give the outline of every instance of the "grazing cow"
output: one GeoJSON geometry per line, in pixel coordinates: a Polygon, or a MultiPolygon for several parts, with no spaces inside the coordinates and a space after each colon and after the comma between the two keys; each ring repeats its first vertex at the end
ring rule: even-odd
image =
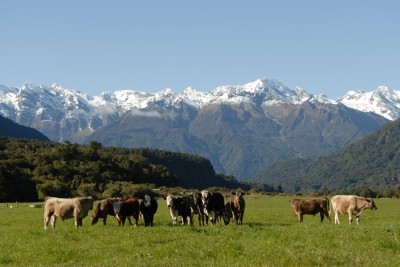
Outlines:
{"type": "Polygon", "coordinates": [[[85,197],[67,198],[63,198],[49,197],[45,199],[44,218],[44,229],[46,229],[50,221],[53,228],[55,228],[56,221],[59,216],[63,220],[71,218],[75,218],[75,227],[82,227],[82,221],[88,214],[89,210],[92,210],[93,206],[94,198],[92,197],[85,197]]]}
{"type": "Polygon", "coordinates": [[[231,206],[230,202],[227,202],[225,205],[225,210],[224,210],[222,215],[225,225],[228,225],[229,224],[232,217],[232,213],[231,206]]]}
{"type": "Polygon", "coordinates": [[[192,216],[192,218],[194,214],[198,214],[199,225],[202,226],[204,226],[206,221],[206,224],[208,224],[208,217],[205,212],[204,209],[202,200],[201,195],[201,193],[197,192],[195,192],[192,194],[193,198],[193,203],[191,203],[192,216]]]}
{"type": "Polygon", "coordinates": [[[224,198],[222,194],[217,192],[212,193],[205,190],[201,191],[203,205],[206,213],[210,218],[211,222],[214,226],[217,222],[221,222],[221,218],[223,213],[225,209],[224,198]]]}
{"type": "Polygon", "coordinates": [[[191,209],[191,205],[192,199],[189,197],[178,196],[168,195],[166,199],[167,207],[169,208],[172,220],[172,224],[175,225],[177,224],[177,220],[178,216],[182,216],[182,225],[192,225],[193,223],[192,213],[191,209]]]}
{"type": "Polygon", "coordinates": [[[106,225],[107,217],[108,215],[115,216],[113,205],[114,201],[115,202],[121,201],[121,198],[108,198],[102,200],[98,203],[96,208],[92,216],[90,221],[92,226],[98,222],[99,218],[103,218],[103,224],[106,225]]]}
{"type": "Polygon", "coordinates": [[[294,212],[298,217],[299,224],[303,222],[303,215],[306,214],[314,215],[315,217],[315,214],[320,213],[321,224],[322,223],[324,219],[324,214],[328,219],[330,222],[331,220],[329,213],[329,200],[326,198],[318,198],[314,199],[295,199],[289,200],[293,209],[294,212]]]}
{"type": "Polygon", "coordinates": [[[113,203],[113,207],[115,215],[118,221],[118,224],[124,226],[126,218],[130,219],[128,218],[132,215],[135,221],[134,225],[138,227],[139,212],[140,214],[139,205],[139,200],[135,198],[131,198],[129,199],[116,202],[113,203]]]}
{"type": "Polygon", "coordinates": [[[243,224],[243,217],[245,209],[245,202],[243,196],[244,193],[240,191],[237,191],[235,195],[234,192],[230,197],[230,207],[232,214],[232,222],[236,224],[243,224]]]}
{"type": "Polygon", "coordinates": [[[339,219],[339,214],[348,214],[349,218],[349,224],[352,224],[353,213],[356,217],[357,224],[359,224],[359,218],[363,210],[367,209],[376,210],[377,208],[372,198],[366,198],[354,195],[336,195],[331,198],[331,205],[333,210],[335,214],[335,224],[340,224],[339,219]]]}
{"type": "Polygon", "coordinates": [[[140,202],[140,211],[143,216],[144,222],[146,227],[149,226],[153,226],[154,215],[156,212],[158,208],[158,204],[156,199],[149,196],[150,195],[145,195],[143,201],[140,202]]]}

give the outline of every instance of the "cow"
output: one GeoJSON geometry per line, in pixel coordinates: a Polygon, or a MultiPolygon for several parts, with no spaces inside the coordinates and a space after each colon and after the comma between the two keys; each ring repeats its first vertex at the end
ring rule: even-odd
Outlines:
{"type": "Polygon", "coordinates": [[[221,218],[223,213],[225,209],[224,198],[222,194],[217,192],[209,192],[206,190],[202,190],[201,192],[203,205],[206,213],[210,218],[212,225],[214,225],[218,222],[221,222],[221,218]]]}
{"type": "Polygon", "coordinates": [[[242,225],[243,223],[243,217],[245,209],[245,201],[243,197],[243,193],[244,194],[242,191],[238,191],[235,193],[231,194],[230,199],[230,207],[232,214],[232,221],[233,223],[242,225]]]}
{"type": "Polygon", "coordinates": [[[328,219],[330,223],[331,219],[329,213],[330,208],[329,207],[329,200],[326,198],[315,198],[313,199],[295,199],[289,200],[289,201],[294,212],[298,217],[298,222],[301,223],[303,222],[303,215],[306,214],[314,215],[315,217],[315,214],[320,213],[320,220],[322,224],[325,215],[328,219]]]}
{"type": "Polygon", "coordinates": [[[363,210],[367,209],[376,210],[377,208],[372,198],[366,198],[354,195],[336,195],[331,198],[331,205],[333,210],[335,214],[335,224],[340,224],[339,218],[339,214],[348,214],[349,218],[349,224],[352,224],[353,214],[356,216],[356,221],[359,225],[359,218],[363,210]]]}
{"type": "Polygon", "coordinates": [[[228,225],[229,224],[232,217],[232,213],[230,201],[225,204],[225,210],[224,210],[222,215],[225,225],[228,225]]]}
{"type": "Polygon", "coordinates": [[[193,225],[193,220],[191,208],[191,198],[189,197],[180,196],[168,195],[166,199],[167,207],[169,208],[172,220],[172,225],[176,225],[177,223],[178,216],[182,216],[182,225],[193,225]]]}
{"type": "Polygon", "coordinates": [[[153,226],[154,215],[156,212],[158,208],[158,204],[156,199],[148,195],[145,195],[143,200],[140,203],[140,211],[143,217],[146,228],[148,226],[153,226]]]}
{"type": "Polygon", "coordinates": [[[74,218],[76,227],[82,227],[82,223],[83,219],[88,215],[89,210],[93,209],[94,198],[92,197],[61,198],[51,197],[47,197],[45,201],[44,216],[44,229],[46,229],[51,220],[51,227],[55,228],[57,218],[59,217],[63,220],[71,218],[74,218]]]}
{"type": "Polygon", "coordinates": [[[191,204],[192,216],[192,218],[194,214],[198,214],[199,225],[204,227],[205,223],[208,224],[208,217],[205,212],[204,209],[201,193],[197,192],[193,192],[195,193],[192,193],[193,200],[191,204]]]}
{"type": "Polygon", "coordinates": [[[128,218],[132,215],[135,221],[134,226],[138,226],[139,212],[140,214],[139,205],[139,200],[135,198],[131,198],[125,200],[114,202],[113,205],[114,212],[118,222],[118,224],[124,226],[126,218],[130,219],[128,218]]]}
{"type": "Polygon", "coordinates": [[[113,205],[114,202],[117,202],[123,200],[120,198],[109,198],[101,200],[98,204],[96,208],[90,220],[92,226],[98,222],[99,218],[103,218],[103,224],[106,225],[107,217],[108,215],[115,216],[113,205]]]}

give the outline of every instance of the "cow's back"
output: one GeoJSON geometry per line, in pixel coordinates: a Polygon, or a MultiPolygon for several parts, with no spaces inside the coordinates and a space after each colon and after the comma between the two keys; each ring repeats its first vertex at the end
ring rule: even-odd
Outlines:
{"type": "Polygon", "coordinates": [[[331,202],[332,208],[334,211],[334,212],[347,213],[349,209],[353,209],[357,203],[357,196],[353,195],[336,195],[331,198],[331,202]]]}

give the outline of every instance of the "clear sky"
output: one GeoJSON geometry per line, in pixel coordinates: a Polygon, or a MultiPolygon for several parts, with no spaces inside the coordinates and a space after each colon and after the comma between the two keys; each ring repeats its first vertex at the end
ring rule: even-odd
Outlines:
{"type": "Polygon", "coordinates": [[[128,89],[150,92],[154,92],[169,88],[178,93],[190,86],[202,91],[208,91],[220,85],[244,84],[266,76],[276,79],[293,89],[298,85],[313,94],[324,94],[331,98],[343,96],[349,90],[373,90],[382,84],[396,90],[400,90],[400,1],[352,0],[325,1],[315,0],[238,1],[234,0],[193,1],[187,0],[106,1],[78,0],[59,1],[49,0],[0,0],[0,84],[20,88],[26,81],[49,86],[56,82],[65,88],[76,89],[93,96],[105,91],[128,89]]]}

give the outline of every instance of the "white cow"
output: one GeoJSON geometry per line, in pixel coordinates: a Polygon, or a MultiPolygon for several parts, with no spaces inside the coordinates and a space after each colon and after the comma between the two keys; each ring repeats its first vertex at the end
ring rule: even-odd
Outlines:
{"type": "Polygon", "coordinates": [[[349,218],[349,224],[352,224],[352,219],[353,213],[356,217],[357,224],[359,224],[359,218],[363,210],[368,209],[373,210],[377,208],[372,198],[366,198],[354,195],[336,195],[331,198],[331,205],[333,210],[335,214],[335,224],[340,224],[339,219],[339,214],[348,214],[349,218]]]}
{"type": "Polygon", "coordinates": [[[49,197],[45,199],[44,218],[44,229],[46,229],[50,221],[53,228],[55,228],[55,224],[58,217],[59,217],[63,220],[71,218],[75,218],[75,225],[78,227],[82,227],[82,221],[88,214],[89,210],[92,210],[94,201],[93,197],[87,197],[65,198],[61,198],[49,197]]]}

